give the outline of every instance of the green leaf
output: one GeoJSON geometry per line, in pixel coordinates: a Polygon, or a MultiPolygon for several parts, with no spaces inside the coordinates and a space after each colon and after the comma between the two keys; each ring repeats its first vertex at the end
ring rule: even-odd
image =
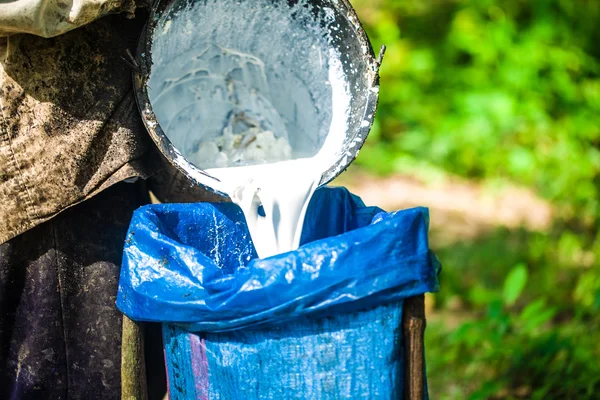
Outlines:
{"type": "Polygon", "coordinates": [[[504,282],[503,295],[504,302],[506,305],[510,305],[514,304],[521,294],[525,287],[527,282],[528,276],[528,272],[527,267],[523,264],[517,264],[510,272],[504,282]]]}
{"type": "Polygon", "coordinates": [[[519,317],[522,321],[527,321],[534,317],[535,315],[540,313],[546,309],[546,298],[540,298],[528,304],[522,311],[519,317]]]}
{"type": "Polygon", "coordinates": [[[545,298],[540,298],[528,304],[523,310],[519,316],[519,319],[524,329],[531,331],[539,327],[553,318],[556,314],[556,308],[547,306],[545,298]]]}
{"type": "Polygon", "coordinates": [[[527,321],[525,325],[527,329],[532,330],[537,328],[549,321],[556,315],[556,308],[548,308],[539,313],[534,315],[527,321]]]}

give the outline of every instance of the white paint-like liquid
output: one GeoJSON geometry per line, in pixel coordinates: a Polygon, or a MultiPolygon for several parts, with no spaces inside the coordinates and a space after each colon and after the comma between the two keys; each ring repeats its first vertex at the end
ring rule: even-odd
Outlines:
{"type": "Polygon", "coordinates": [[[330,129],[324,144],[317,154],[311,157],[273,163],[234,167],[208,169],[207,172],[221,181],[220,190],[228,194],[233,202],[239,205],[243,212],[259,258],[264,258],[294,250],[299,247],[304,220],[310,199],[320,183],[323,172],[335,161],[346,134],[346,120],[350,105],[350,100],[339,62],[333,57],[330,62],[329,77],[333,90],[332,101],[338,112],[334,112],[330,129]],[[258,211],[262,207],[263,213],[258,211]]]}
{"type": "Polygon", "coordinates": [[[312,158],[306,158],[267,164],[248,166],[211,169],[207,172],[226,183],[228,193],[233,202],[239,205],[245,216],[249,231],[259,257],[264,258],[296,249],[299,245],[304,220],[309,202],[320,181],[322,172],[312,158]],[[262,212],[258,211],[262,206],[262,212]]]}
{"type": "Polygon", "coordinates": [[[191,162],[219,180],[212,180],[194,170],[188,171],[193,179],[229,196],[242,210],[259,257],[264,258],[298,248],[308,204],[324,173],[340,159],[349,119],[351,97],[347,80],[343,72],[341,55],[327,44],[327,28],[317,23],[306,1],[301,0],[295,5],[259,0],[244,3],[233,0],[202,0],[162,18],[159,23],[163,34],[156,37],[153,46],[153,68],[149,83],[149,95],[157,118],[169,138],[185,159],[180,165],[191,162]],[[247,149],[247,154],[238,153],[239,148],[223,144],[248,130],[248,126],[232,123],[239,116],[244,116],[263,132],[270,132],[263,143],[279,141],[266,152],[257,138],[247,149]],[[197,20],[220,21],[211,26],[198,25],[197,20]]]}

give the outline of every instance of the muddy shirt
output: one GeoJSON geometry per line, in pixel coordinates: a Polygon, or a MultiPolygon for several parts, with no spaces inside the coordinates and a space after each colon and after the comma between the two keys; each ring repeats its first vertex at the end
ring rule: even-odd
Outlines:
{"type": "Polygon", "coordinates": [[[144,17],[127,18],[134,9],[133,2],[109,1],[20,0],[0,4],[0,37],[0,68],[0,244],[51,218],[61,211],[98,193],[113,184],[132,177],[146,177],[156,169],[159,161],[137,111],[132,88],[131,70],[121,59],[127,48],[134,52],[144,21],[144,17]],[[119,11],[126,13],[104,17],[77,29],[72,29],[105,14],[119,11]],[[54,37],[46,38],[29,34],[14,34],[19,31],[54,37]],[[31,13],[16,11],[29,5],[31,13]]]}

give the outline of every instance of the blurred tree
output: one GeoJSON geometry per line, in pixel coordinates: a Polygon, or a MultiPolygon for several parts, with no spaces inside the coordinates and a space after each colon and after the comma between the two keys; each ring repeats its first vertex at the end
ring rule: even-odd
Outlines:
{"type": "Polygon", "coordinates": [[[441,290],[437,303],[442,314],[450,299],[460,299],[465,317],[456,330],[441,324],[431,326],[428,336],[428,359],[434,398],[600,398],[599,349],[594,335],[600,332],[600,170],[600,0],[352,0],[376,49],[382,44],[389,46],[381,72],[381,101],[374,127],[357,163],[377,175],[396,172],[427,177],[429,173],[454,174],[477,180],[501,180],[526,185],[553,202],[557,212],[553,227],[549,232],[498,231],[474,242],[440,250],[440,257],[445,265],[441,290]]]}

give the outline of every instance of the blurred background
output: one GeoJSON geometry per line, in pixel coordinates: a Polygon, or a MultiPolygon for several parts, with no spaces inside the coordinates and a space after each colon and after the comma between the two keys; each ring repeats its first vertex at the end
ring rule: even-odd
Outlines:
{"type": "Polygon", "coordinates": [[[381,72],[381,100],[374,128],[353,167],[337,181],[363,197],[364,201],[390,210],[418,205],[431,207],[432,246],[444,265],[440,292],[427,298],[428,322],[426,337],[428,377],[431,399],[491,399],[532,398],[583,399],[600,398],[600,0],[352,0],[376,50],[382,44],[389,46],[381,72]]]}

